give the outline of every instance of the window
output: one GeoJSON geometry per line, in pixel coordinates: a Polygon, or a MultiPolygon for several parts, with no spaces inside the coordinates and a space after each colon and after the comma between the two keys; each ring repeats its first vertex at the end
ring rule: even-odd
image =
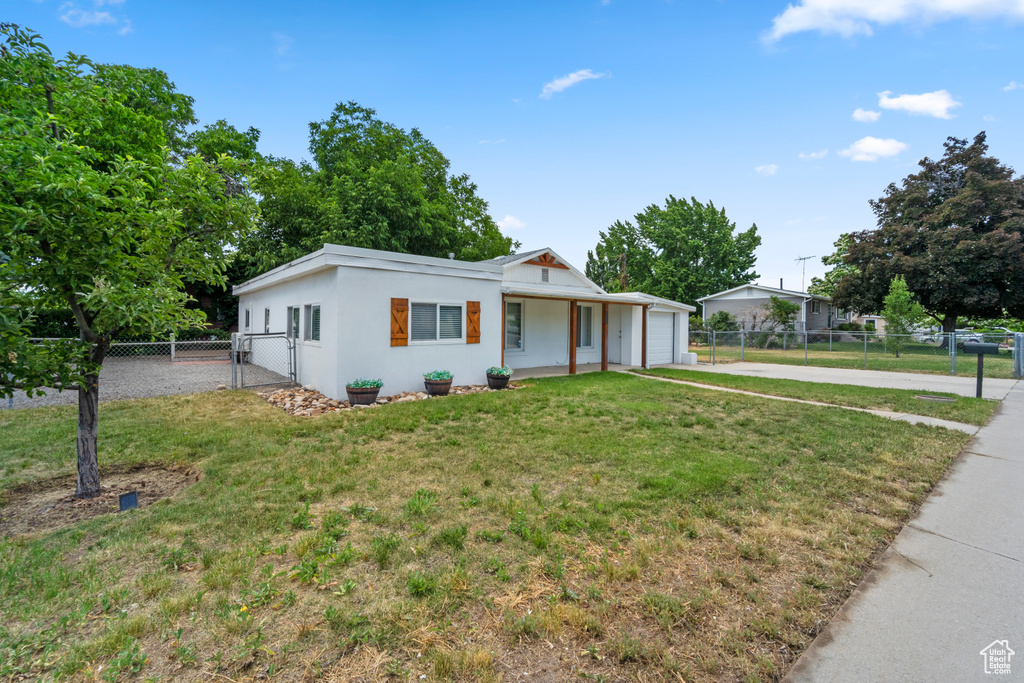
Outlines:
{"type": "Polygon", "coordinates": [[[270,308],[265,308],[265,315],[264,332],[269,335],[270,332],[270,308]]]}
{"type": "Polygon", "coordinates": [[[577,348],[589,348],[593,346],[592,333],[592,324],[593,306],[577,306],[576,339],[576,344],[577,348]]]}
{"type": "Polygon", "coordinates": [[[320,341],[320,305],[305,305],[305,314],[306,326],[304,332],[304,340],[309,341],[320,341]]]}
{"type": "Polygon", "coordinates": [[[410,341],[462,340],[463,336],[463,306],[431,303],[412,303],[410,307],[410,341]]]}
{"type": "Polygon", "coordinates": [[[544,283],[549,283],[549,268],[541,268],[541,281],[544,283]]]}
{"type": "Polygon", "coordinates": [[[820,314],[821,311],[820,306],[821,301],[815,300],[811,301],[811,314],[820,314]]]}
{"type": "Polygon", "coordinates": [[[523,347],[523,304],[520,302],[506,302],[505,309],[505,349],[510,350],[521,350],[523,347]]]}
{"type": "Polygon", "coordinates": [[[288,307],[287,311],[286,328],[286,336],[293,339],[298,339],[300,330],[300,307],[288,307]]]}
{"type": "Polygon", "coordinates": [[[244,330],[250,330],[250,315],[251,311],[247,308],[244,312],[244,330]]]}

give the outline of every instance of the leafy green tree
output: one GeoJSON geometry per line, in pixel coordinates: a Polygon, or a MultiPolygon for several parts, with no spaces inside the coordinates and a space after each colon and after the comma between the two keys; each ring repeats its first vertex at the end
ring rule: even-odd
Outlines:
{"type": "Polygon", "coordinates": [[[740,329],[739,323],[736,317],[727,311],[717,311],[708,318],[705,322],[705,328],[719,332],[734,331],[740,329]]]}
{"type": "Polygon", "coordinates": [[[5,346],[11,378],[0,374],[0,395],[10,395],[15,389],[76,388],[79,396],[77,496],[88,497],[99,494],[97,447],[99,369],[116,337],[158,335],[204,322],[202,312],[186,309],[185,280],[224,283],[225,245],[236,242],[256,218],[255,201],[244,193],[230,193],[229,185],[244,185],[245,164],[223,154],[211,160],[199,154],[184,155],[188,146],[177,134],[179,121],[192,121],[191,99],[178,97],[171,83],[157,71],[95,64],[76,54],[57,60],[35,34],[8,23],[0,26],[0,166],[0,250],[10,258],[0,271],[5,346]],[[70,307],[81,341],[54,346],[30,346],[25,336],[28,321],[16,311],[70,307]],[[179,146],[177,157],[169,142],[179,146]]]}
{"type": "Polygon", "coordinates": [[[907,345],[908,336],[925,315],[921,306],[914,298],[902,276],[898,276],[891,281],[889,291],[884,300],[882,315],[886,321],[886,352],[893,353],[898,358],[907,345]]]}
{"type": "Polygon", "coordinates": [[[349,102],[338,104],[328,119],[310,124],[310,150],[315,165],[299,164],[286,159],[273,159],[258,183],[263,219],[259,230],[240,246],[240,257],[247,275],[252,276],[319,249],[328,243],[441,257],[451,254],[462,260],[481,260],[511,253],[519,243],[502,235],[468,176],[451,174],[449,160],[416,129],[407,131],[377,118],[375,111],[349,102]]]}
{"type": "Polygon", "coordinates": [[[927,314],[941,324],[944,332],[952,332],[961,316],[990,317],[1024,317],[1024,179],[1013,176],[1013,170],[988,154],[985,132],[981,132],[969,145],[967,139],[947,138],[943,157],[937,161],[926,158],[919,162],[920,171],[905,178],[900,187],[890,183],[883,197],[871,203],[879,225],[876,230],[854,233],[845,262],[857,270],[843,276],[836,289],[834,303],[844,308],[872,313],[880,311],[893,278],[901,274],[927,314]]]}
{"type": "Polygon", "coordinates": [[[765,322],[767,326],[773,329],[777,327],[781,327],[791,330],[800,312],[800,305],[772,295],[767,306],[767,313],[765,317],[765,322]]]}
{"type": "Polygon", "coordinates": [[[670,195],[664,206],[652,205],[634,217],[635,223],[618,221],[601,233],[599,243],[588,255],[587,276],[609,291],[640,291],[694,305],[699,297],[750,282],[759,276],[752,270],[756,260],[753,252],[762,243],[755,224],[744,232],[737,232],[735,223],[729,221],[723,209],[718,209],[710,202],[703,204],[695,199],[681,201],[670,195]]]}
{"type": "Polygon", "coordinates": [[[840,280],[848,274],[856,274],[858,271],[856,267],[847,263],[846,260],[852,240],[851,233],[843,233],[834,244],[836,251],[829,255],[822,258],[822,264],[832,267],[825,274],[823,278],[813,277],[807,292],[817,295],[832,297],[840,280]]]}

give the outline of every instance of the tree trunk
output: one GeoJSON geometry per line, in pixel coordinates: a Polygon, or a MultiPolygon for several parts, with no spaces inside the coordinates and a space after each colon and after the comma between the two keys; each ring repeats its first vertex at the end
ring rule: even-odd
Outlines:
{"type": "Polygon", "coordinates": [[[98,375],[88,375],[84,386],[79,386],[77,442],[77,477],[76,498],[90,498],[98,496],[100,491],[97,450],[98,418],[98,375]]]}
{"type": "Polygon", "coordinates": [[[955,331],[958,320],[958,316],[954,314],[949,314],[942,320],[943,333],[951,333],[955,331]]]}

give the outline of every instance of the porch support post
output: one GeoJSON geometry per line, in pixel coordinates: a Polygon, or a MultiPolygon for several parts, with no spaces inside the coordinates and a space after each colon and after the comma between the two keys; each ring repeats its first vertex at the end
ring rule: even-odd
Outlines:
{"type": "Polygon", "coordinates": [[[647,312],[648,308],[645,304],[641,307],[642,315],[642,361],[641,365],[643,369],[648,369],[648,356],[647,352],[648,340],[648,316],[647,312]]]}
{"type": "Polygon", "coordinates": [[[601,348],[601,371],[608,371],[608,349],[609,315],[609,303],[602,303],[602,325],[601,348]]]}
{"type": "Polygon", "coordinates": [[[499,338],[500,338],[501,352],[501,366],[504,367],[505,363],[505,347],[504,349],[505,342],[506,318],[505,320],[506,312],[506,295],[502,292],[501,303],[501,328],[499,338]]]}
{"type": "Polygon", "coordinates": [[[572,299],[569,303],[569,374],[574,376],[577,372],[576,357],[577,314],[577,301],[572,299]]]}

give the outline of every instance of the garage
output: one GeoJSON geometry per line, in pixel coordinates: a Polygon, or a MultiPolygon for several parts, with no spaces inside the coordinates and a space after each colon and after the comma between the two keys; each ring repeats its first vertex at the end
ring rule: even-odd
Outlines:
{"type": "Polygon", "coordinates": [[[648,315],[648,363],[653,365],[673,363],[674,331],[674,313],[650,311],[648,315]]]}

